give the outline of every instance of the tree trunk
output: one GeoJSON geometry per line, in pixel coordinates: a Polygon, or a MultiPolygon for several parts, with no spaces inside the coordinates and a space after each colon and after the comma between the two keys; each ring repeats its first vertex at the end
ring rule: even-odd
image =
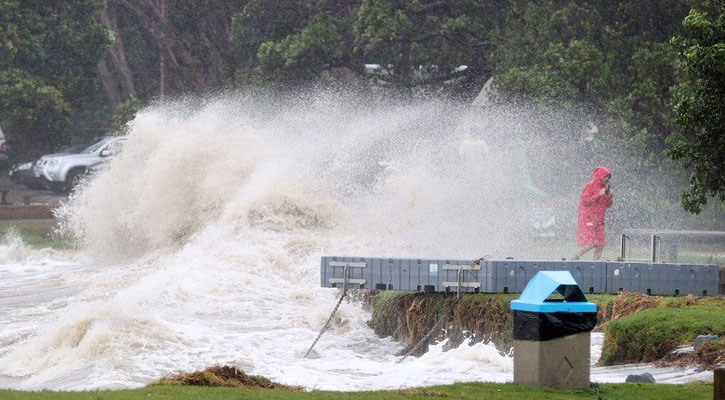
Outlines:
{"type": "Polygon", "coordinates": [[[166,82],[170,89],[183,86],[187,82],[196,87],[203,86],[204,80],[194,60],[188,45],[173,28],[170,24],[164,22],[161,8],[156,4],[155,0],[111,0],[126,9],[136,17],[140,25],[148,32],[164,55],[165,63],[166,82]]]}
{"type": "Polygon", "coordinates": [[[101,59],[98,64],[99,74],[101,81],[102,86],[105,93],[108,99],[110,106],[115,109],[121,102],[121,97],[116,84],[107,66],[105,59],[101,59]]]}
{"type": "MultiPolygon", "coordinates": [[[[106,69],[106,75],[101,69],[101,75],[103,82],[104,89],[109,96],[109,100],[114,108],[122,102],[137,96],[130,68],[126,59],[123,42],[117,28],[115,14],[109,14],[109,6],[100,13],[100,21],[111,30],[116,33],[114,42],[110,49],[106,59],[113,67],[120,77],[120,86],[122,90],[121,95],[112,96],[107,88],[113,86],[118,94],[118,84],[113,80],[113,76],[108,68],[108,64],[104,60],[103,65],[106,69]]],[[[98,67],[101,68],[100,62],[98,67]]]]}

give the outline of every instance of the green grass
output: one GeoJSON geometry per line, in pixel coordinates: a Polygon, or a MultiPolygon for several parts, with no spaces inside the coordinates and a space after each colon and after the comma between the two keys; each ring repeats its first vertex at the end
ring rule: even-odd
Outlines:
{"type": "Polygon", "coordinates": [[[53,233],[56,226],[56,220],[52,219],[32,220],[0,220],[0,237],[5,237],[11,231],[17,232],[25,243],[31,247],[40,248],[68,249],[72,247],[72,243],[67,239],[59,236],[53,233]]]}
{"type": "Polygon", "coordinates": [[[396,309],[399,307],[399,303],[405,292],[395,291],[381,291],[376,294],[370,299],[372,308],[372,313],[371,318],[368,324],[378,336],[383,337],[392,336],[395,340],[399,339],[398,325],[398,321],[396,309]]]}
{"type": "Polygon", "coordinates": [[[483,399],[491,400],[532,399],[632,399],[649,400],[712,399],[713,386],[698,384],[679,385],[645,384],[593,384],[590,388],[582,390],[559,391],[516,384],[470,383],[459,383],[451,385],[388,391],[342,392],[317,391],[307,392],[242,388],[187,386],[179,385],[159,384],[133,390],[71,392],[54,392],[50,391],[34,392],[8,391],[0,390],[0,400],[115,400],[192,399],[205,400],[248,399],[390,399],[483,399]]]}
{"type": "Polygon", "coordinates": [[[605,341],[600,362],[604,365],[635,362],[647,362],[656,360],[670,352],[679,345],[690,342],[698,335],[705,334],[712,334],[721,335],[725,334],[725,311],[722,306],[708,305],[697,305],[686,307],[678,306],[674,301],[667,305],[642,311],[610,322],[605,329],[605,341]]]}
{"type": "MultiPolygon", "coordinates": [[[[725,307],[725,296],[721,295],[716,296],[711,296],[695,297],[695,306],[725,307]]],[[[660,304],[661,306],[678,308],[692,306],[687,302],[692,300],[687,296],[669,296],[664,298],[663,296],[660,304]]]]}

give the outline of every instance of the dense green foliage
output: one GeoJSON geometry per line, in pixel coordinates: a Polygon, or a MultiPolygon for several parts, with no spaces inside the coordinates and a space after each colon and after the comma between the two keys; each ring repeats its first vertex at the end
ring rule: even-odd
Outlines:
{"type": "Polygon", "coordinates": [[[685,165],[693,168],[690,187],[683,194],[683,204],[686,209],[699,213],[710,195],[725,201],[725,5],[725,1],[718,0],[715,15],[712,19],[704,12],[692,10],[684,22],[685,32],[672,41],[682,61],[684,78],[677,89],[675,110],[677,123],[681,126],[681,135],[677,137],[672,153],[676,159],[685,159],[685,165]]]}
{"type": "Polygon", "coordinates": [[[679,32],[682,19],[689,9],[689,5],[681,1],[616,1],[606,2],[578,1],[574,2],[549,0],[541,3],[516,2],[506,16],[494,68],[498,86],[505,96],[549,103],[580,110],[598,127],[600,135],[618,136],[634,154],[638,154],[643,162],[651,161],[651,157],[660,155],[665,146],[665,141],[673,132],[669,103],[669,88],[675,83],[673,52],[668,43],[673,34],[679,32]]]}
{"type": "Polygon", "coordinates": [[[105,5],[102,0],[78,0],[57,2],[4,0],[0,2],[0,123],[8,133],[8,140],[13,154],[25,154],[35,156],[53,150],[73,139],[74,134],[66,130],[72,120],[82,126],[82,118],[73,119],[73,113],[83,114],[79,111],[96,100],[94,93],[98,86],[97,63],[104,55],[111,38],[105,27],[97,21],[97,16],[105,5]]]}
{"type": "Polygon", "coordinates": [[[378,64],[389,73],[390,81],[405,88],[434,84],[461,75],[478,84],[479,89],[483,82],[481,78],[489,77],[489,57],[494,46],[491,40],[492,28],[496,26],[502,10],[506,10],[506,1],[483,2],[466,0],[439,2],[416,1],[410,2],[392,2],[381,0],[367,0],[362,2],[354,27],[356,52],[364,62],[378,64]],[[467,66],[465,70],[455,70],[460,66],[467,66]]]}
{"type": "Polygon", "coordinates": [[[111,117],[109,128],[111,132],[118,133],[123,132],[128,122],[134,119],[135,115],[140,109],[142,105],[138,99],[132,98],[117,106],[111,117]]]}
{"type": "MultiPolygon", "coordinates": [[[[670,43],[671,37],[685,32],[681,22],[692,6],[706,8],[708,4],[679,1],[615,1],[607,2],[550,0],[543,2],[515,2],[506,16],[493,62],[495,85],[503,100],[546,105],[563,119],[573,118],[571,133],[545,132],[566,143],[577,139],[576,132],[587,132],[589,128],[576,126],[577,120],[587,122],[595,128],[594,134],[583,140],[590,141],[587,158],[631,172],[641,180],[656,182],[668,181],[670,185],[658,187],[644,187],[625,186],[617,192],[617,201],[629,202],[615,213],[618,218],[641,220],[652,214],[654,208],[669,208],[679,202],[679,188],[687,186],[687,173],[671,174],[677,165],[667,160],[671,142],[678,134],[673,115],[671,90],[680,80],[675,50],[670,43]]],[[[694,151],[693,156],[722,152],[723,145],[710,142],[694,151]]],[[[709,163],[711,176],[725,176],[721,160],[709,163]]],[[[711,179],[702,186],[709,188],[700,198],[703,203],[706,196],[716,194],[716,183],[711,179]]],[[[621,182],[636,178],[615,172],[615,181],[621,182]]]]}
{"type": "Polygon", "coordinates": [[[66,141],[59,135],[68,124],[71,111],[71,107],[57,88],[47,85],[39,78],[17,69],[0,70],[0,100],[1,118],[5,130],[12,133],[9,137],[13,151],[33,154],[35,156],[52,151],[66,141]]]}
{"type": "Polygon", "coordinates": [[[678,385],[604,384],[593,384],[589,389],[562,391],[538,388],[517,384],[471,383],[458,383],[452,385],[405,389],[389,391],[339,392],[316,391],[308,392],[297,392],[277,390],[169,385],[154,385],[139,389],[110,391],[64,392],[43,391],[39,392],[27,392],[0,390],[0,397],[7,400],[85,400],[186,399],[212,400],[245,399],[421,399],[473,399],[502,400],[519,399],[523,400],[544,399],[560,400],[587,399],[634,399],[649,400],[712,399],[712,386],[697,384],[678,385]]]}
{"type": "MultiPolygon", "coordinates": [[[[471,102],[489,77],[494,76],[495,99],[525,104],[559,122],[549,127],[524,127],[526,132],[580,145],[571,151],[585,152],[586,165],[565,165],[565,170],[578,171],[594,162],[615,164],[627,159],[626,169],[653,181],[668,180],[671,184],[640,195],[641,199],[654,197],[669,205],[679,201],[679,191],[689,183],[687,173],[668,175],[674,164],[664,158],[668,151],[693,171],[690,188],[683,200],[688,210],[695,211],[710,198],[716,198],[715,206],[722,204],[723,172],[721,111],[723,55],[722,1],[701,0],[634,1],[548,0],[537,2],[518,0],[475,1],[469,0],[430,1],[332,0],[218,0],[78,0],[59,2],[1,0],[0,9],[0,122],[9,136],[15,158],[29,158],[62,144],[119,129],[118,116],[160,97],[203,93],[223,89],[265,86],[283,90],[313,84],[342,85],[382,96],[436,96],[471,102]]],[[[637,190],[620,194],[638,204],[637,190]]]]}

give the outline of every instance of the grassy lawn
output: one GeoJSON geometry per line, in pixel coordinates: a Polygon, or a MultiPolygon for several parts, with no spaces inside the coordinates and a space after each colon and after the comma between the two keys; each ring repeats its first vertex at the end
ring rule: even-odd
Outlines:
{"type": "Polygon", "coordinates": [[[243,399],[397,399],[476,399],[499,400],[524,399],[634,399],[648,400],[711,399],[713,395],[713,387],[709,385],[695,384],[681,385],[645,384],[593,384],[589,389],[581,390],[562,391],[534,388],[529,386],[514,384],[473,383],[460,383],[451,385],[389,391],[343,392],[316,391],[308,392],[246,388],[214,387],[192,386],[173,384],[157,384],[134,390],[71,392],[60,392],[44,391],[40,392],[0,391],[0,399],[7,400],[119,400],[154,399],[200,399],[210,400],[243,399]]]}
{"type": "Polygon", "coordinates": [[[664,306],[641,311],[611,322],[605,328],[605,341],[602,354],[601,363],[605,365],[642,361],[647,362],[657,360],[675,349],[678,345],[691,342],[697,335],[712,334],[722,336],[725,332],[725,311],[724,307],[695,305],[687,308],[664,306]]]}
{"type": "Polygon", "coordinates": [[[56,220],[52,219],[34,219],[30,220],[0,220],[0,237],[5,237],[11,231],[16,231],[27,245],[37,248],[42,248],[67,249],[72,247],[72,243],[68,239],[62,238],[53,233],[56,225],[56,220]]]}

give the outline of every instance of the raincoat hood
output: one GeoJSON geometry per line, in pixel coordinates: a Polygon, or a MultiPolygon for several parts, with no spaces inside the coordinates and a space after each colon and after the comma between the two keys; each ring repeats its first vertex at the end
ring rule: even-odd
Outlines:
{"type": "Polygon", "coordinates": [[[605,212],[612,204],[612,196],[601,191],[605,186],[601,183],[601,179],[611,174],[609,170],[603,166],[599,166],[594,169],[592,176],[592,181],[586,184],[582,192],[580,199],[577,220],[577,243],[580,248],[588,245],[605,246],[605,212]]]}
{"type": "Polygon", "coordinates": [[[607,175],[611,175],[611,173],[606,167],[602,166],[597,166],[594,170],[592,174],[592,182],[593,182],[597,185],[602,186],[600,182],[600,180],[607,176],[607,175]]]}

